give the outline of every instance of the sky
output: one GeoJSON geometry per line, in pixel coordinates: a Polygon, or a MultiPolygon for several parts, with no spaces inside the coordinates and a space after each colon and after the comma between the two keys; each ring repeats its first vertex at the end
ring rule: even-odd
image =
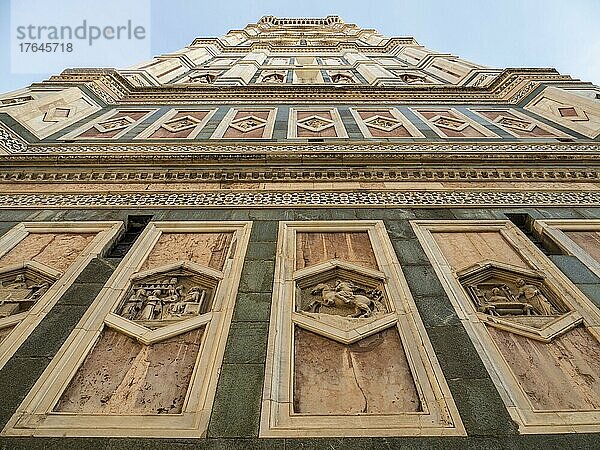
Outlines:
{"type": "MultiPolygon", "coordinates": [[[[441,0],[394,0],[362,1],[348,0],[256,1],[138,0],[149,4],[149,51],[152,56],[170,52],[188,45],[196,37],[212,37],[221,36],[231,29],[239,29],[265,15],[284,17],[322,17],[332,14],[341,16],[346,22],[355,23],[364,28],[374,28],[388,36],[413,36],[420,44],[437,51],[454,54],[471,61],[493,68],[518,67],[552,67],[575,78],[600,84],[600,0],[441,0]]],[[[11,0],[0,0],[0,92],[7,92],[47,78],[53,73],[18,74],[11,71],[11,50],[15,46],[11,42],[11,0]]],[[[51,14],[59,14],[68,22],[70,15],[69,0],[44,1],[41,7],[31,8],[31,23],[42,21],[51,14]]],[[[105,7],[108,0],[96,1],[79,0],[78,4],[84,4],[90,17],[95,17],[105,7]]],[[[119,48],[114,46],[106,55],[107,66],[124,67],[120,64],[109,64],[118,60],[119,48]]],[[[150,55],[143,53],[125,66],[147,60],[150,55]]]]}

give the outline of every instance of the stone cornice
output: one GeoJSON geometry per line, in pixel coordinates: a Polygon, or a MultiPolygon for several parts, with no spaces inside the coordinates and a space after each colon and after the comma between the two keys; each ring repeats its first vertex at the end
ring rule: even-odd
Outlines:
{"type": "MultiPolygon", "coordinates": [[[[245,33],[248,39],[257,39],[253,43],[243,45],[231,46],[227,45],[217,38],[201,38],[194,40],[190,47],[194,47],[208,45],[214,45],[221,53],[228,54],[235,54],[248,53],[257,50],[266,49],[273,53],[338,53],[344,50],[366,51],[369,53],[389,53],[398,47],[407,46],[418,46],[418,42],[413,37],[397,37],[386,39],[385,44],[374,46],[360,44],[350,41],[352,39],[360,39],[360,35],[351,36],[339,35],[307,36],[303,33],[294,33],[286,34],[285,39],[298,39],[302,38],[330,40],[339,40],[339,42],[333,42],[329,45],[309,45],[305,46],[295,45],[280,45],[275,42],[271,42],[265,39],[258,39],[245,33]]],[[[270,38],[276,40],[277,38],[272,37],[270,38]]]]}
{"type": "MultiPolygon", "coordinates": [[[[360,141],[323,143],[301,142],[271,142],[259,143],[242,141],[229,143],[220,142],[150,143],[128,142],[116,143],[85,143],[27,144],[20,138],[7,132],[6,135],[0,134],[0,142],[13,156],[9,159],[14,161],[15,155],[28,155],[38,158],[49,155],[60,155],[65,157],[92,158],[104,157],[111,158],[133,158],[146,157],[171,159],[184,157],[217,159],[228,158],[279,158],[287,160],[298,158],[347,158],[351,159],[363,158],[367,160],[386,159],[429,158],[435,160],[453,158],[460,159],[464,158],[522,160],[532,161],[540,158],[547,159],[562,160],[597,158],[600,153],[600,142],[575,142],[561,143],[513,142],[509,143],[493,142],[396,142],[360,141]],[[15,145],[12,148],[7,142],[15,145]]],[[[0,124],[0,132],[9,130],[0,124]]]]}
{"type": "Polygon", "coordinates": [[[472,181],[499,182],[505,181],[556,182],[599,182],[600,172],[592,168],[570,167],[557,168],[479,167],[450,168],[446,167],[396,167],[392,168],[380,167],[367,168],[361,167],[283,167],[247,166],[242,168],[224,167],[216,167],[208,165],[186,166],[173,165],[166,167],[109,165],[99,164],[85,168],[75,165],[59,164],[60,167],[49,165],[42,167],[18,166],[4,170],[0,164],[0,183],[89,183],[135,183],[143,182],[164,183],[215,182],[226,183],[285,182],[358,182],[405,181],[420,182],[443,181],[468,182],[472,181]]]}
{"type": "Polygon", "coordinates": [[[517,103],[540,82],[559,82],[574,81],[569,76],[561,75],[554,69],[523,69],[507,68],[487,87],[470,87],[450,85],[413,86],[313,85],[266,85],[254,84],[246,86],[216,86],[167,85],[148,87],[136,87],[115,69],[67,69],[59,75],[51,77],[48,81],[33,85],[39,87],[54,84],[85,84],[92,89],[108,103],[131,104],[182,104],[194,102],[229,104],[234,103],[268,104],[279,103],[338,103],[383,104],[408,102],[413,103],[426,103],[447,102],[463,104],[476,102],[481,103],[517,103]]]}

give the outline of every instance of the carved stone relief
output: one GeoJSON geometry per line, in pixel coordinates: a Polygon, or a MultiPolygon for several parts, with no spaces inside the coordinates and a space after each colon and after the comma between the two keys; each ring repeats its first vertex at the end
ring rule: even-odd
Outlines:
{"type": "Polygon", "coordinates": [[[218,280],[193,271],[183,266],[175,270],[170,270],[149,275],[137,275],[130,290],[120,306],[115,312],[122,317],[146,327],[152,329],[172,324],[193,317],[197,316],[210,310],[214,293],[218,280]]]}
{"type": "Polygon", "coordinates": [[[0,319],[24,312],[28,311],[48,290],[52,284],[57,280],[57,273],[49,273],[41,266],[26,265],[21,268],[5,271],[0,268],[0,319]]]}
{"type": "Polygon", "coordinates": [[[287,71],[263,71],[260,78],[260,83],[285,83],[287,71]]]}
{"type": "Polygon", "coordinates": [[[5,364],[44,317],[46,313],[68,289],[77,276],[91,260],[106,249],[119,232],[122,226],[121,222],[26,222],[18,224],[0,238],[0,369],[5,364]]]}
{"type": "Polygon", "coordinates": [[[200,437],[206,433],[225,343],[250,230],[250,222],[151,222],[144,231],[57,355],[25,400],[27,413],[18,410],[4,433],[20,435],[61,435],[90,436],[99,435],[200,437]]]}
{"type": "Polygon", "coordinates": [[[406,312],[409,307],[402,302],[396,273],[390,270],[392,265],[382,222],[357,222],[359,223],[297,222],[285,223],[280,234],[275,284],[274,305],[277,319],[271,321],[269,358],[267,362],[261,431],[262,436],[340,436],[373,434],[380,435],[418,434],[461,433],[461,426],[450,405],[436,395],[429,387],[433,381],[420,379],[419,374],[432,373],[423,367],[429,363],[420,346],[426,336],[417,331],[406,312]]]}
{"type": "Polygon", "coordinates": [[[485,363],[521,432],[526,433],[589,431],[600,426],[600,382],[599,371],[600,339],[596,331],[600,318],[597,310],[556,268],[527,237],[508,221],[473,222],[465,221],[415,221],[412,226],[431,260],[437,273],[451,289],[448,293],[471,338],[475,341],[485,363]]]}

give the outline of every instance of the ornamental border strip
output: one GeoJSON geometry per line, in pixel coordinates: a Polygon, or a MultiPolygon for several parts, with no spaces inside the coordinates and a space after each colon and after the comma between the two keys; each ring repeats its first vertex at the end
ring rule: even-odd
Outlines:
{"type": "Polygon", "coordinates": [[[101,170],[61,170],[47,167],[36,171],[29,168],[25,170],[0,170],[0,182],[21,183],[37,183],[41,182],[72,183],[171,182],[185,183],[194,182],[242,182],[319,181],[328,182],[337,181],[341,182],[364,181],[370,182],[393,181],[454,181],[458,182],[480,180],[491,182],[498,181],[510,181],[531,182],[550,181],[587,182],[600,180],[600,171],[591,169],[568,168],[534,169],[487,169],[483,168],[445,169],[384,168],[369,169],[347,168],[289,168],[278,170],[260,167],[242,170],[223,168],[218,169],[203,167],[192,169],[177,167],[165,170],[161,169],[129,170],[105,168],[101,170]]]}
{"type": "Polygon", "coordinates": [[[146,193],[74,194],[0,194],[0,209],[37,208],[77,208],[84,207],[103,208],[126,207],[145,208],[196,207],[224,208],[239,207],[399,207],[440,206],[448,207],[539,206],[600,206],[600,192],[530,191],[523,192],[501,191],[403,191],[291,192],[227,192],[146,193]]]}

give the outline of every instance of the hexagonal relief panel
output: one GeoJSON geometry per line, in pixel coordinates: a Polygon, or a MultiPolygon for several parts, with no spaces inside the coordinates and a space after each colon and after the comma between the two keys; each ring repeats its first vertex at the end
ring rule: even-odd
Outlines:
{"type": "Polygon", "coordinates": [[[114,313],[141,326],[150,329],[160,328],[202,315],[211,311],[213,299],[218,282],[221,277],[220,273],[199,265],[188,262],[180,262],[149,271],[142,272],[133,277],[128,292],[114,313]]]}
{"type": "Polygon", "coordinates": [[[548,342],[581,323],[582,319],[580,314],[571,310],[561,299],[559,295],[540,274],[526,269],[496,262],[488,261],[474,265],[458,273],[459,280],[475,307],[479,318],[490,325],[518,334],[542,341],[548,342]]]}
{"type": "Polygon", "coordinates": [[[350,344],[390,326],[396,319],[392,311],[385,284],[385,275],[381,272],[338,260],[332,260],[296,272],[294,278],[296,283],[295,296],[295,311],[292,318],[296,324],[308,330],[315,331],[339,342],[350,344]]]}
{"type": "Polygon", "coordinates": [[[0,320],[12,316],[25,312],[31,309],[35,304],[48,290],[57,279],[61,276],[60,272],[33,261],[29,261],[24,263],[5,267],[0,270],[0,320]]]}

